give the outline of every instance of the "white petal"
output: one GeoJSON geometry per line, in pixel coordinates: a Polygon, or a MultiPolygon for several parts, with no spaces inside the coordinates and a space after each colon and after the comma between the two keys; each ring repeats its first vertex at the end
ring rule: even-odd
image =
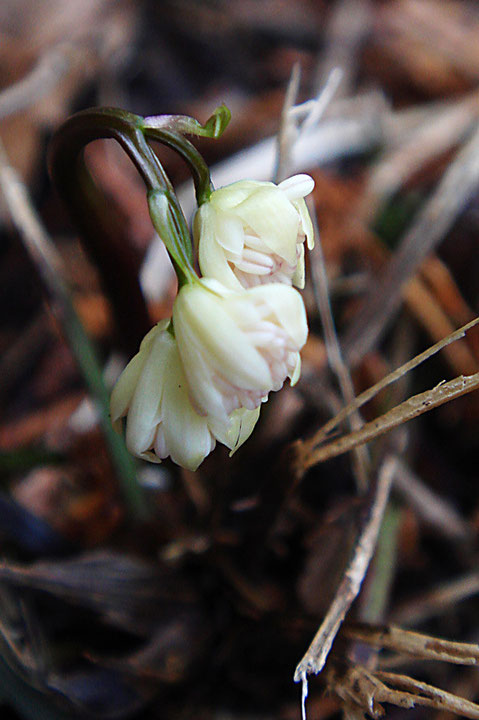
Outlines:
{"type": "Polygon", "coordinates": [[[260,415],[260,406],[253,410],[240,409],[231,415],[232,424],[228,429],[228,442],[224,443],[231,449],[230,458],[250,436],[260,415]]]}
{"type": "MultiPolygon", "coordinates": [[[[201,352],[214,370],[235,386],[247,389],[259,389],[270,386],[271,377],[267,362],[248,340],[247,333],[241,329],[228,312],[228,304],[222,299],[198,285],[194,287],[190,285],[182,288],[175,302],[173,312],[174,324],[181,357],[193,392],[195,391],[189,375],[191,364],[188,359],[189,350],[184,333],[186,325],[190,327],[197,338],[197,342],[201,347],[201,352]]],[[[247,300],[243,305],[246,313],[249,309],[247,300]]],[[[243,298],[245,290],[240,294],[235,294],[243,298]]]]}
{"type": "Polygon", "coordinates": [[[161,321],[152,328],[142,340],[139,351],[131,360],[125,368],[119,378],[112,392],[110,403],[110,412],[113,425],[118,427],[117,420],[126,414],[132,398],[139,378],[150,351],[152,344],[159,333],[166,329],[169,324],[169,320],[161,321]]]}
{"type": "Polygon", "coordinates": [[[208,363],[198,348],[198,341],[193,331],[186,323],[183,327],[181,323],[175,330],[181,356],[181,347],[187,348],[183,352],[182,363],[186,373],[192,398],[201,412],[217,419],[224,424],[230,411],[225,407],[225,398],[215,382],[215,371],[208,363]]]}
{"type": "Polygon", "coordinates": [[[228,262],[224,248],[217,241],[216,234],[216,225],[215,220],[216,212],[208,202],[200,207],[195,216],[193,228],[195,243],[198,250],[198,260],[201,272],[205,276],[218,279],[222,284],[235,290],[240,290],[242,286],[233,271],[228,262]]]}
{"type": "Polygon", "coordinates": [[[240,219],[232,213],[217,211],[215,219],[215,236],[217,241],[223,248],[231,253],[235,257],[241,257],[244,246],[245,235],[243,225],[240,219]]]}
{"type": "Polygon", "coordinates": [[[299,223],[299,218],[296,210],[284,194],[275,186],[260,188],[253,194],[236,207],[235,211],[245,224],[249,226],[266,244],[271,250],[285,260],[289,265],[294,265],[296,261],[296,245],[299,223]]]}
{"type": "Polygon", "coordinates": [[[306,239],[307,246],[309,250],[313,249],[314,245],[314,229],[311,218],[304,199],[301,199],[294,202],[293,204],[296,208],[300,216],[300,220],[302,229],[305,235],[306,239]]]}
{"type": "Polygon", "coordinates": [[[306,313],[301,295],[293,288],[287,285],[278,283],[259,286],[248,290],[252,300],[265,303],[269,309],[272,320],[285,330],[295,346],[298,350],[303,346],[306,341],[308,332],[306,313]]]}
{"type": "Polygon", "coordinates": [[[157,334],[151,346],[149,354],[136,387],[128,412],[125,438],[128,449],[134,454],[138,455],[150,449],[153,444],[157,425],[160,419],[159,413],[165,375],[167,356],[174,341],[168,332],[164,331],[157,334]]]}
{"type": "Polygon", "coordinates": [[[298,381],[300,377],[301,371],[301,358],[299,353],[297,353],[296,363],[292,374],[290,378],[290,382],[291,386],[294,386],[298,381]]]}
{"type": "Polygon", "coordinates": [[[129,406],[141,372],[148,356],[148,353],[137,353],[129,362],[118,379],[111,395],[110,404],[110,409],[111,419],[113,424],[126,414],[129,406]]]}
{"type": "Polygon", "coordinates": [[[299,174],[283,180],[278,186],[286,195],[290,201],[297,200],[306,196],[311,193],[315,185],[313,178],[306,174],[299,174]]]}
{"type": "Polygon", "coordinates": [[[214,191],[211,196],[209,201],[216,209],[225,210],[230,210],[235,207],[246,199],[260,187],[274,187],[273,183],[248,180],[242,180],[234,183],[214,191]]]}
{"type": "Polygon", "coordinates": [[[299,289],[303,289],[305,285],[305,269],[304,250],[304,246],[302,243],[299,247],[299,255],[294,273],[292,279],[292,284],[299,289]]]}
{"type": "Polygon", "coordinates": [[[193,471],[197,468],[212,449],[212,441],[206,418],[199,415],[192,406],[188,396],[187,384],[176,347],[169,357],[167,375],[162,400],[162,408],[165,443],[172,460],[181,466],[193,471]]]}

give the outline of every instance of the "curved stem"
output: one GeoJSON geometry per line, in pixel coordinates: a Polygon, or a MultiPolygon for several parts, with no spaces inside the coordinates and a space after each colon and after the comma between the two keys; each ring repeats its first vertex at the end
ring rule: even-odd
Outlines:
{"type": "Polygon", "coordinates": [[[125,328],[125,318],[131,318],[127,341],[128,351],[135,351],[151,324],[138,280],[138,273],[131,270],[138,269],[139,263],[128,241],[125,230],[125,219],[118,208],[114,211],[111,200],[107,201],[96,186],[87,168],[83,155],[84,147],[96,139],[115,139],[132,160],[146,185],[148,193],[162,193],[167,198],[171,217],[167,223],[157,227],[179,274],[180,279],[196,276],[193,265],[193,254],[186,222],[171,184],[157,157],[148,144],[143,133],[144,121],[142,117],[114,108],[92,108],[75,114],[62,125],[52,139],[49,151],[49,168],[52,179],[60,195],[69,208],[74,221],[81,231],[87,251],[99,268],[104,286],[112,300],[119,327],[125,328]]]}
{"type": "Polygon", "coordinates": [[[145,137],[162,143],[179,153],[188,164],[191,170],[195,187],[195,192],[198,206],[209,200],[212,190],[212,186],[209,168],[202,156],[193,144],[183,136],[168,129],[149,127],[144,127],[144,133],[145,137]]]}

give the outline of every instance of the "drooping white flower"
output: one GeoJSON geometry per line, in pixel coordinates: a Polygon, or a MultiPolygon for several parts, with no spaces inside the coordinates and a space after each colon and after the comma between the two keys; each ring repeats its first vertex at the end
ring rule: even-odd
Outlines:
{"type": "Polygon", "coordinates": [[[259,416],[259,410],[254,412],[240,409],[233,413],[226,423],[221,424],[204,414],[200,415],[191,402],[187,382],[175,339],[167,329],[169,321],[165,321],[155,326],[144,338],[139,351],[125,368],[112,393],[110,406],[112,422],[119,430],[121,426],[121,418],[126,416],[126,427],[125,438],[127,447],[133,455],[152,462],[159,462],[169,456],[176,464],[194,471],[214,448],[217,439],[234,451],[249,437],[259,416]]]}
{"type": "Polygon", "coordinates": [[[305,174],[291,177],[277,185],[270,182],[240,181],[214,191],[207,202],[200,206],[194,220],[194,234],[201,272],[206,277],[214,278],[227,287],[238,290],[268,283],[286,283],[300,288],[304,287],[304,240],[310,249],[314,246],[313,228],[304,198],[314,189],[314,180],[305,174]]]}
{"type": "Polygon", "coordinates": [[[299,351],[306,341],[308,330],[304,304],[300,295],[293,287],[278,283],[262,285],[237,292],[224,287],[215,279],[204,279],[197,283],[186,285],[180,290],[173,307],[173,320],[178,347],[193,400],[200,411],[221,422],[239,408],[257,409],[270,391],[280,389],[288,376],[294,385],[301,371],[299,351]]]}

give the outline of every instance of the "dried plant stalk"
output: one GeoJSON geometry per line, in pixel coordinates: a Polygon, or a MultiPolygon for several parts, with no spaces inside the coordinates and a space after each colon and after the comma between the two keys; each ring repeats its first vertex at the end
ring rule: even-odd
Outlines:
{"type": "Polygon", "coordinates": [[[362,623],[354,623],[344,627],[344,635],[352,639],[359,640],[378,648],[385,648],[416,657],[417,658],[441,661],[464,665],[479,665],[479,645],[450,641],[423,634],[405,630],[396,626],[375,626],[362,623]]]}
{"type": "Polygon", "coordinates": [[[375,489],[371,494],[364,519],[358,535],[352,555],[326,616],[323,621],[306,653],[296,668],[294,676],[295,682],[303,682],[303,699],[306,694],[307,676],[311,674],[318,674],[323,668],[335,637],[351,605],[358,594],[376,545],[377,539],[384,515],[394,474],[396,469],[396,460],[390,457],[385,460],[379,474],[375,489]]]}
{"type": "MultiPolygon", "coordinates": [[[[298,445],[303,457],[311,454],[318,445],[327,438],[328,434],[347,418],[372,399],[383,390],[450,344],[464,337],[467,331],[471,329],[479,323],[479,316],[445,337],[392,372],[355,398],[356,399],[345,407],[315,433],[311,438],[298,445]]],[[[302,472],[301,463],[298,463],[298,471],[302,472]]]]}
{"type": "Polygon", "coordinates": [[[352,715],[356,716],[357,709],[375,718],[384,717],[385,711],[381,703],[387,703],[408,709],[418,706],[430,707],[444,711],[449,711],[470,718],[479,718],[479,705],[456,695],[404,675],[379,671],[373,672],[360,665],[355,665],[342,674],[335,672],[330,673],[330,688],[345,702],[346,710],[352,709],[352,715]]]}
{"type": "Polygon", "coordinates": [[[442,382],[432,389],[413,396],[378,418],[366,424],[361,428],[318,448],[310,443],[298,443],[297,447],[298,457],[297,470],[300,475],[307,469],[318,463],[345,453],[360,445],[367,443],[404,423],[417,417],[424,413],[474,390],[479,387],[479,372],[469,376],[459,376],[448,382],[442,382]]]}

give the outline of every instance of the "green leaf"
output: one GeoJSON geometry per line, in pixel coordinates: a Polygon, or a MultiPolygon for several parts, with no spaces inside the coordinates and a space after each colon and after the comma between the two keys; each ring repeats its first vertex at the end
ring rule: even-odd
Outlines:
{"type": "Polygon", "coordinates": [[[194,118],[188,116],[178,115],[165,115],[151,116],[144,119],[143,130],[153,129],[166,130],[182,135],[191,135],[216,139],[220,137],[228,125],[231,118],[231,114],[225,103],[216,108],[216,109],[203,126],[194,118]]]}

